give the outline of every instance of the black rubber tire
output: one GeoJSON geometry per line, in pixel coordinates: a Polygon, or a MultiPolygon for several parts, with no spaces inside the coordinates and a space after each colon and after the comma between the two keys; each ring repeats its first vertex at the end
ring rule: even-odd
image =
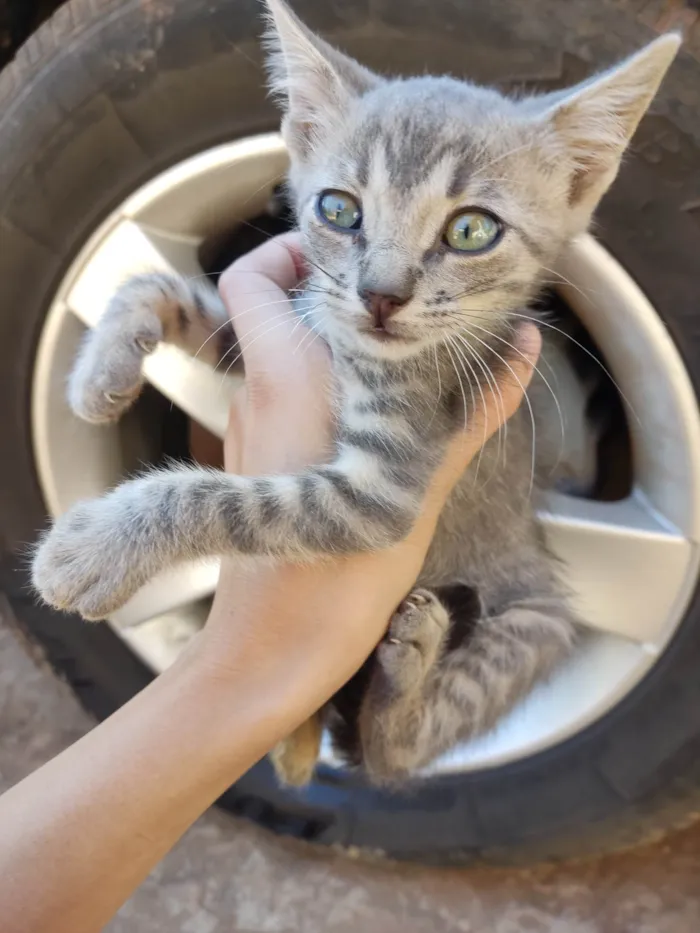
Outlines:
{"type": "MultiPolygon", "coordinates": [[[[37,342],[50,298],[75,252],[115,204],[164,167],[222,141],[274,128],[278,119],[265,97],[259,65],[257,0],[72,0],[37,32],[0,77],[0,414],[5,453],[0,460],[0,580],[17,616],[90,710],[103,718],[146,684],[151,674],[108,629],[54,614],[31,601],[21,555],[46,518],[36,474],[30,432],[30,386],[37,342]]],[[[630,844],[691,819],[698,807],[700,766],[700,602],[697,592],[676,638],[646,679],[617,708],[573,739],[517,764],[469,775],[440,778],[402,798],[371,790],[357,777],[326,772],[303,795],[278,789],[265,762],[252,770],[226,796],[225,805],[276,830],[321,842],[365,847],[400,857],[434,861],[481,859],[504,861],[572,856],[630,844]]],[[[653,36],[655,4],[644,0],[505,0],[490,4],[472,0],[297,1],[295,6],[307,22],[374,68],[409,72],[450,70],[486,82],[554,87],[569,82],[643,44],[653,36]]],[[[600,237],[640,283],[658,309],[686,362],[696,389],[700,388],[700,328],[697,323],[700,288],[700,23],[639,132],[623,173],[600,211],[600,237]]]]}

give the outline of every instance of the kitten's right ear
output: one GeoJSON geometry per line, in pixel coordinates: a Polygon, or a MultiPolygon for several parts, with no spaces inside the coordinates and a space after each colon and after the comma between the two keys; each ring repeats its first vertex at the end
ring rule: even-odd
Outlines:
{"type": "Polygon", "coordinates": [[[268,54],[268,66],[271,90],[281,103],[284,110],[283,135],[292,154],[298,158],[306,158],[323,137],[342,121],[353,98],[359,97],[379,84],[382,79],[347,56],[337,51],[307,28],[283,0],[265,0],[267,25],[264,41],[268,54]]]}
{"type": "Polygon", "coordinates": [[[542,101],[547,107],[544,116],[549,128],[553,130],[563,159],[569,160],[573,168],[570,189],[569,205],[587,219],[616,176],[623,153],[658,89],[681,44],[681,37],[673,32],[659,37],[625,61],[601,75],[591,78],[574,88],[545,96],[542,101]]]}

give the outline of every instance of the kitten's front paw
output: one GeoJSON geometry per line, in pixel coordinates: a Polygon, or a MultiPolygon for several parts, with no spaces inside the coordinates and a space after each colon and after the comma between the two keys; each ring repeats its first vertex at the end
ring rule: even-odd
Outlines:
{"type": "Polygon", "coordinates": [[[32,569],[33,584],[43,599],[54,608],[78,613],[88,620],[100,620],[123,605],[146,581],[141,564],[123,533],[123,524],[113,512],[105,508],[104,499],[79,503],[57,521],[43,538],[35,552],[32,569]]]}
{"type": "Polygon", "coordinates": [[[102,424],[116,421],[133,404],[140,394],[144,383],[142,369],[143,359],[157,347],[159,335],[158,331],[143,324],[139,333],[115,333],[98,325],[97,329],[89,335],[70,376],[68,387],[68,400],[71,408],[76,415],[89,423],[102,424]]]}
{"type": "Polygon", "coordinates": [[[450,622],[448,613],[438,598],[429,590],[417,588],[400,605],[391,620],[384,639],[377,648],[377,675],[383,682],[383,693],[394,696],[420,689],[427,675],[439,659],[450,622]]]}

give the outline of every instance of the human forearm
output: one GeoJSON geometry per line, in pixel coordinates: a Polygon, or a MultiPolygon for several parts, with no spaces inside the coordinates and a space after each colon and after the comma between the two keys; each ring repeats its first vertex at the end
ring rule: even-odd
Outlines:
{"type": "MultiPolygon", "coordinates": [[[[429,490],[416,526],[405,542],[380,554],[320,560],[309,566],[239,568],[225,562],[209,622],[182,659],[108,721],[0,799],[0,913],[3,933],[88,933],[99,930],[169,848],[226,787],[320,707],[350,677],[380,639],[390,614],[415,581],[449,490],[486,437],[477,421],[457,440],[429,490]]],[[[296,356],[287,352],[297,326],[290,318],[284,338],[279,323],[266,331],[264,347],[255,334],[263,323],[253,302],[274,284],[282,301],[301,275],[289,237],[283,250],[277,240],[251,254],[226,280],[227,293],[237,314],[235,329],[245,347],[247,396],[239,395],[227,437],[226,462],[231,472],[261,476],[326,460],[332,435],[328,353],[318,341],[296,356]]],[[[500,410],[493,410],[487,422],[494,428],[515,408],[521,395],[504,385],[500,410]]],[[[513,364],[527,382],[528,369],[516,360],[513,364]]]]}
{"type": "Polygon", "coordinates": [[[0,798],[0,911],[3,933],[89,933],[99,930],[194,820],[241,774],[296,725],[287,693],[292,678],[266,678],[266,670],[256,670],[242,657],[238,677],[226,680],[213,671],[209,655],[196,648],[109,720],[0,798]]]}

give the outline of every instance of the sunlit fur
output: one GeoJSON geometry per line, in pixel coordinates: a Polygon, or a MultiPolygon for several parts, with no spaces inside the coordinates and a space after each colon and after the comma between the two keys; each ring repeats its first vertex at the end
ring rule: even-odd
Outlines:
{"type": "Polygon", "coordinates": [[[552,267],[567,242],[587,228],[595,206],[616,175],[620,157],[678,47],[678,36],[664,36],[620,68],[569,92],[516,99],[445,76],[387,80],[374,75],[310,35],[280,0],[270,0],[271,17],[268,38],[273,89],[285,103],[284,135],[294,159],[289,178],[309,254],[316,262],[310,281],[330,290],[322,322],[325,332],[351,333],[368,353],[393,359],[415,353],[451,334],[464,334],[464,325],[474,322],[493,329],[508,320],[507,312],[525,307],[543,279],[552,279],[552,267]],[[504,221],[504,234],[496,248],[468,256],[450,251],[440,242],[448,219],[463,206],[485,209],[504,221]],[[357,290],[372,285],[389,293],[401,290],[408,283],[414,284],[414,297],[391,322],[391,331],[407,342],[379,342],[367,333],[371,324],[357,290]],[[348,191],[363,207],[363,227],[355,236],[336,231],[318,219],[316,197],[326,187],[348,191]]]}
{"type": "MultiPolygon", "coordinates": [[[[185,467],[147,474],[66,513],[40,543],[34,562],[34,584],[48,603],[95,619],[115,610],[156,572],[185,559],[222,554],[271,555],[302,561],[323,554],[378,550],[404,538],[417,516],[427,484],[452,434],[509,374],[510,361],[518,357],[518,325],[569,241],[586,229],[595,206],[615,177],[622,154],[678,47],[677,36],[662,37],[619,67],[568,92],[518,100],[444,76],[393,80],[377,77],[311,34],[280,0],[269,0],[268,45],[272,86],[284,109],[283,132],[291,154],[289,185],[311,270],[303,310],[332,348],[337,389],[337,454],[332,463],[289,476],[242,477],[185,467]],[[470,256],[449,250],[441,239],[448,219],[462,208],[482,209],[500,219],[503,234],[491,248],[470,256]],[[335,230],[318,216],[317,198],[324,189],[347,190],[363,207],[363,226],[357,233],[335,230]],[[359,295],[363,289],[401,297],[403,303],[379,334],[359,295]]],[[[402,781],[456,743],[489,729],[570,653],[578,624],[556,561],[547,551],[536,521],[532,494],[543,471],[558,462],[561,477],[586,485],[594,469],[584,413],[587,395],[551,341],[542,358],[562,374],[555,394],[542,369],[524,406],[472,463],[445,508],[416,589],[399,607],[375,656],[325,712],[340,750],[378,782],[402,781]],[[562,406],[575,430],[564,437],[560,457],[552,440],[562,406]],[[541,450],[532,449],[537,431],[545,441],[541,450]]],[[[71,379],[68,398],[76,414],[91,421],[114,420],[132,403],[141,389],[141,361],[162,339],[224,366],[239,352],[214,289],[173,276],[153,275],[127,282],[84,344],[71,379]]],[[[311,725],[290,739],[274,758],[282,778],[301,783],[312,775],[319,730],[311,725]]]]}

